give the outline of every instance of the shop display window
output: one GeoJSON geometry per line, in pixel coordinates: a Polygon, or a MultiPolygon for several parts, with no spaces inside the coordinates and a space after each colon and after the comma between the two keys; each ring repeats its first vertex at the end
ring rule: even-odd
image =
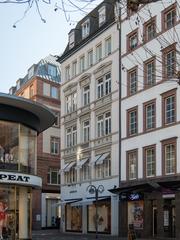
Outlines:
{"type": "Polygon", "coordinates": [[[144,219],[143,220],[144,210],[144,204],[143,200],[139,200],[141,201],[129,201],[128,204],[128,225],[133,223],[134,229],[143,229],[144,219]]]}
{"type": "Polygon", "coordinates": [[[74,231],[81,232],[82,230],[82,207],[80,206],[72,206],[69,204],[67,204],[66,207],[66,231],[74,231]]]}
{"type": "MultiPolygon", "coordinates": [[[[111,229],[111,212],[110,201],[106,202],[101,202],[103,203],[98,202],[98,232],[105,233],[110,233],[111,229]]],[[[88,206],[88,232],[95,232],[96,230],[96,208],[95,204],[88,206]]]]}

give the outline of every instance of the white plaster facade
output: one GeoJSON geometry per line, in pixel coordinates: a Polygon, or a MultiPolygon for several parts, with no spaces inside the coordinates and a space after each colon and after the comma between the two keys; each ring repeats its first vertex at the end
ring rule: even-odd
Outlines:
{"type": "MultiPolygon", "coordinates": [[[[119,185],[119,169],[118,138],[118,68],[119,70],[118,61],[119,48],[117,26],[114,22],[109,26],[107,27],[88,41],[82,46],[81,46],[69,56],[61,62],[62,77],[61,94],[61,179],[61,201],[66,201],[78,199],[87,200],[85,199],[95,197],[95,195],[88,192],[87,187],[91,184],[97,187],[102,184],[104,187],[104,193],[99,193],[99,197],[109,198],[111,207],[111,228],[110,232],[113,236],[118,234],[118,197],[110,193],[108,190],[119,185]],[[81,169],[77,167],[77,179],[73,183],[69,182],[67,183],[65,179],[65,165],[75,160],[76,165],[84,158],[89,158],[90,175],[89,179],[82,181],[80,174],[81,169]],[[95,171],[95,163],[93,164],[96,155],[110,152],[110,172],[109,176],[97,178],[95,171]],[[107,111],[111,113],[111,129],[110,133],[101,137],[97,137],[97,116],[106,113],[107,111]],[[106,73],[111,73],[111,89],[110,93],[100,98],[97,97],[97,79],[104,77],[106,73]],[[67,140],[66,133],[66,129],[74,125],[77,125],[77,144],[68,148],[66,144],[67,140]],[[67,114],[66,97],[74,92],[77,92],[77,109],[73,112],[67,114]],[[84,120],[90,120],[90,137],[88,142],[83,142],[83,124],[84,120]],[[90,102],[87,106],[83,106],[83,86],[90,85],[90,102]],[[102,45],[102,60],[96,63],[96,46],[101,43],[102,45]],[[83,73],[79,73],[79,66],[80,58],[83,54],[85,57],[85,69],[83,73]],[[111,53],[105,56],[105,42],[109,37],[111,40],[111,53]],[[87,61],[89,50],[93,50],[93,64],[89,68],[87,61]],[[72,78],[72,65],[74,61],[77,61],[77,75],[72,78]],[[70,76],[68,82],[65,78],[67,65],[70,67],[70,76]]],[[[82,207],[82,232],[87,234],[87,206],[85,203],[82,207]]],[[[63,203],[62,208],[62,230],[66,232],[66,221],[65,206],[63,203]]]]}

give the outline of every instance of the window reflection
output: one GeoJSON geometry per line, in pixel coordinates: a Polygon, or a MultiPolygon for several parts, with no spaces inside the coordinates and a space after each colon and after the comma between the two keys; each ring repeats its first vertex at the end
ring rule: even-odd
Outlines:
{"type": "Polygon", "coordinates": [[[10,171],[20,171],[26,173],[30,173],[34,174],[35,169],[36,149],[36,131],[30,129],[20,124],[9,122],[4,121],[0,121],[0,169],[2,169],[10,171]]]}

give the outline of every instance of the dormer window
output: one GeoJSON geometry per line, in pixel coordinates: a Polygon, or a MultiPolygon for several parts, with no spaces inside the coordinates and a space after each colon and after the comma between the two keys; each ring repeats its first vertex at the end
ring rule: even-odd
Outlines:
{"type": "Polygon", "coordinates": [[[20,81],[19,79],[16,83],[16,87],[18,91],[20,88],[20,81]]]}
{"type": "Polygon", "coordinates": [[[88,18],[82,25],[82,38],[85,38],[89,35],[90,31],[90,21],[88,18]]]}
{"type": "Polygon", "coordinates": [[[57,77],[57,67],[53,65],[49,64],[48,65],[48,75],[52,77],[57,77]]]}
{"type": "Polygon", "coordinates": [[[75,40],[75,36],[74,31],[71,31],[69,34],[69,47],[70,49],[74,47],[75,40]]]}
{"type": "Polygon", "coordinates": [[[28,71],[28,78],[29,80],[32,76],[33,78],[34,72],[34,66],[32,66],[28,71]]]}
{"type": "Polygon", "coordinates": [[[106,9],[104,5],[103,7],[102,7],[98,10],[99,14],[99,27],[103,25],[105,23],[106,19],[106,9]]]}

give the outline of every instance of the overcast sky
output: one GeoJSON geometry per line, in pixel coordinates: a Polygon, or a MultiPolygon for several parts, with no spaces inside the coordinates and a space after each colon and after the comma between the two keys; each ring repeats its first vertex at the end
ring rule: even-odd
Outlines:
{"type": "MultiPolygon", "coordinates": [[[[59,10],[55,12],[54,9],[55,4],[53,2],[51,5],[41,4],[40,8],[43,18],[46,20],[46,24],[42,22],[35,8],[31,9],[27,15],[23,20],[16,24],[16,28],[12,27],[15,22],[22,17],[27,6],[18,4],[1,4],[0,7],[0,55],[0,92],[8,93],[9,88],[16,83],[18,79],[25,76],[29,67],[34,63],[37,63],[41,59],[50,54],[57,55],[63,52],[66,46],[68,39],[68,33],[73,26],[72,23],[66,21],[65,17],[62,11],[59,10]]],[[[71,20],[74,21],[80,20],[84,16],[82,12],[75,13],[71,14],[71,20]]],[[[97,0],[98,3],[102,1],[97,0]]],[[[96,6],[94,4],[91,8],[96,6]]]]}

